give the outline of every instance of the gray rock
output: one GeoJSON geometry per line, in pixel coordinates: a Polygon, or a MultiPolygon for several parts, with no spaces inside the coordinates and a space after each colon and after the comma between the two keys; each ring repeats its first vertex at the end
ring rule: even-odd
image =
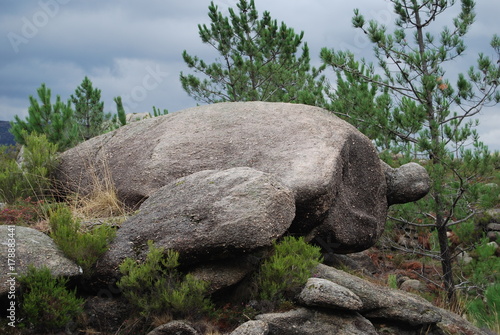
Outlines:
{"type": "Polygon", "coordinates": [[[337,284],[347,288],[360,298],[363,304],[361,312],[366,318],[378,318],[392,320],[398,322],[404,322],[413,326],[417,326],[429,324],[434,324],[441,321],[441,316],[436,307],[422,297],[395,289],[379,286],[342,271],[320,264],[316,269],[316,275],[320,278],[328,279],[337,284]]]}
{"type": "Polygon", "coordinates": [[[464,264],[468,264],[473,261],[473,259],[469,254],[468,252],[464,251],[461,252],[457,254],[457,259],[464,264]]]}
{"type": "Polygon", "coordinates": [[[269,328],[266,322],[258,320],[252,320],[245,323],[244,323],[238,327],[232,332],[231,331],[230,335],[265,335],[269,334],[269,328]]]}
{"type": "Polygon", "coordinates": [[[290,232],[296,234],[333,239],[332,248],[344,253],[364,250],[374,244],[383,231],[387,212],[386,181],[376,150],[369,139],[352,126],[321,108],[296,104],[256,102],[239,102],[207,105],[133,123],[117,130],[91,139],[62,154],[57,175],[60,183],[65,189],[82,191],[91,189],[92,181],[89,171],[95,170],[98,176],[106,175],[104,170],[108,169],[119,196],[127,205],[134,207],[157,190],[176,179],[199,171],[211,169],[218,170],[247,166],[274,175],[294,192],[297,214],[290,232]]]}
{"type": "Polygon", "coordinates": [[[436,307],[443,319],[436,325],[439,330],[441,330],[438,334],[449,334],[483,335],[487,335],[492,334],[476,327],[462,317],[458,315],[447,310],[436,307]]]}
{"type": "Polygon", "coordinates": [[[72,277],[81,275],[81,268],[73,262],[65,257],[62,252],[51,238],[45,234],[37,230],[28,227],[0,225],[0,259],[2,259],[0,266],[0,295],[6,294],[10,289],[10,284],[7,280],[12,277],[11,273],[22,275],[27,273],[29,265],[33,265],[36,268],[48,267],[54,276],[59,276],[72,277]]]}
{"type": "Polygon", "coordinates": [[[118,231],[115,239],[99,263],[97,269],[101,274],[112,271],[127,257],[144,260],[148,250],[147,244],[148,240],[154,241],[157,247],[176,250],[180,255],[181,264],[229,258],[262,248],[271,246],[273,241],[284,234],[291,224],[294,217],[295,207],[292,192],[271,175],[249,168],[235,168],[222,171],[203,171],[179,179],[161,188],[141,205],[139,213],[124,222],[118,231]]]}
{"type": "Polygon", "coordinates": [[[405,203],[415,201],[426,195],[430,189],[430,179],[425,168],[416,163],[407,163],[398,168],[393,168],[384,162],[381,163],[386,177],[387,185],[387,200],[389,205],[405,203]]]}
{"type": "Polygon", "coordinates": [[[219,261],[206,262],[196,266],[190,270],[190,273],[200,280],[203,280],[209,283],[208,293],[212,293],[231,286],[240,282],[246,276],[255,269],[255,265],[251,257],[252,256],[244,257],[246,256],[235,259],[226,259],[219,261]]]}
{"type": "Polygon", "coordinates": [[[438,308],[419,296],[399,290],[381,286],[375,284],[344,272],[324,265],[319,265],[316,269],[315,274],[321,278],[327,279],[349,289],[361,299],[363,306],[359,313],[369,320],[378,321],[383,323],[385,320],[390,321],[389,324],[402,326],[393,334],[402,334],[406,333],[404,329],[410,329],[414,330],[419,329],[426,331],[430,334],[471,334],[486,335],[486,333],[474,326],[458,315],[446,310],[438,308]]]}
{"type": "Polygon", "coordinates": [[[487,238],[491,241],[495,241],[499,238],[500,234],[500,232],[494,231],[490,231],[488,232],[487,233],[487,238]]]}
{"type": "Polygon", "coordinates": [[[319,278],[310,278],[301,292],[298,299],[306,306],[331,308],[334,309],[341,309],[354,311],[358,311],[362,309],[363,304],[360,298],[355,295],[352,291],[342,286],[336,284],[331,281],[319,278]]]}
{"type": "Polygon", "coordinates": [[[196,330],[186,323],[181,321],[173,321],[166,324],[157,327],[146,335],[174,335],[172,334],[179,335],[200,335],[196,330]]]}
{"type": "Polygon", "coordinates": [[[425,290],[425,286],[418,280],[414,279],[409,279],[402,282],[399,288],[401,290],[409,292],[417,292],[425,290]]]}
{"type": "Polygon", "coordinates": [[[116,330],[123,326],[125,321],[134,311],[134,307],[127,301],[123,299],[114,299],[95,296],[85,300],[85,310],[87,318],[87,322],[89,326],[106,334],[112,334],[116,333],[116,330]]]}
{"type": "Polygon", "coordinates": [[[493,231],[500,232],[500,223],[489,223],[487,226],[487,230],[493,231]]]}
{"type": "Polygon", "coordinates": [[[485,214],[490,217],[491,217],[493,223],[500,223],[500,208],[493,208],[485,211],[485,214]]]}
{"type": "Polygon", "coordinates": [[[500,248],[499,247],[499,245],[494,241],[490,241],[492,242],[488,242],[487,245],[492,247],[496,249],[500,248]]]}
{"type": "Polygon", "coordinates": [[[376,335],[377,333],[371,322],[356,312],[346,313],[348,312],[340,312],[328,313],[301,308],[283,313],[273,313],[258,315],[257,319],[266,322],[269,326],[269,334],[274,335],[309,335],[328,334],[351,335],[365,335],[369,334],[376,335]]]}

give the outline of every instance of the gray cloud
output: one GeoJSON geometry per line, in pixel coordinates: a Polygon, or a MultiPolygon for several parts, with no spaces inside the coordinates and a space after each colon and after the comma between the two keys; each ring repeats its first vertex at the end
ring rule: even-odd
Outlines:
{"type": "MultiPolygon", "coordinates": [[[[181,88],[178,77],[180,72],[188,70],[180,57],[183,49],[210,62],[218,55],[210,47],[201,43],[198,34],[197,24],[211,24],[207,14],[209,1],[152,0],[148,1],[50,0],[29,1],[1,0],[0,8],[0,120],[12,120],[14,115],[27,116],[28,95],[36,95],[36,90],[42,82],[52,89],[53,95],[59,94],[64,99],[68,98],[86,75],[101,89],[106,111],[115,111],[113,96],[129,96],[127,112],[152,111],[152,105],[174,111],[196,105],[196,101],[192,100],[181,88]],[[159,73],[155,80],[151,72],[159,73]]],[[[362,34],[350,26],[354,8],[359,8],[367,19],[376,19],[390,26],[395,18],[388,0],[355,0],[343,2],[327,0],[255,0],[259,12],[269,11],[272,17],[305,34],[304,40],[310,47],[313,65],[319,65],[319,52],[322,47],[351,50],[361,57],[371,57],[371,47],[362,34]]],[[[500,34],[500,24],[497,17],[500,6],[496,0],[477,1],[477,19],[466,41],[469,46],[464,68],[458,63],[452,65],[460,68],[450,70],[450,75],[458,70],[465,73],[480,51],[493,55],[488,46],[491,36],[495,33],[500,34]]],[[[499,138],[500,118],[491,116],[500,114],[498,107],[483,110],[480,131],[483,140],[493,148],[500,149],[499,138]]],[[[238,0],[215,0],[221,10],[235,6],[238,0]]]]}

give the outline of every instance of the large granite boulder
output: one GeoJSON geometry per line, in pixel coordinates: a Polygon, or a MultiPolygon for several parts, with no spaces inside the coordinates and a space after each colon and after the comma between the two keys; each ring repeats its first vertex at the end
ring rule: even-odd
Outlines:
{"type": "Polygon", "coordinates": [[[386,180],[376,150],[369,139],[352,126],[321,108],[296,104],[253,102],[239,103],[223,103],[197,107],[163,116],[136,122],[109,133],[93,138],[62,154],[57,176],[60,184],[66,190],[83,192],[91,189],[94,176],[111,176],[119,196],[127,205],[135,208],[157,190],[176,179],[204,170],[223,170],[235,167],[250,167],[276,176],[282,183],[293,191],[296,204],[296,217],[289,231],[296,234],[306,235],[311,239],[317,236],[336,242],[330,246],[337,252],[352,252],[365,249],[374,244],[383,231],[387,211],[386,180]]]}
{"type": "Polygon", "coordinates": [[[37,230],[28,227],[4,225],[0,225],[0,235],[2,239],[0,246],[0,256],[3,261],[0,265],[0,296],[12,291],[15,286],[16,282],[15,276],[26,274],[30,264],[36,268],[48,267],[54,276],[62,276],[71,277],[78,276],[82,274],[81,268],[72,261],[66,258],[51,238],[45,234],[37,230]]]}
{"type": "Polygon", "coordinates": [[[271,246],[274,241],[285,233],[292,223],[295,213],[295,204],[292,192],[273,176],[247,167],[217,171],[210,170],[198,172],[178,179],[162,187],[141,205],[138,213],[123,223],[117,233],[115,240],[110,244],[108,252],[103,256],[98,265],[99,272],[107,272],[116,268],[127,257],[144,260],[148,250],[147,242],[151,240],[155,242],[155,246],[179,251],[181,264],[197,263],[240,256],[252,251],[271,246]]]}

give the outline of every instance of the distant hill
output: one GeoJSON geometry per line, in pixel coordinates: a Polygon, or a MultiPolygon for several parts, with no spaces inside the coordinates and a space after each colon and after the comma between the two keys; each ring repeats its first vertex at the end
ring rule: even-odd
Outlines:
{"type": "Polygon", "coordinates": [[[6,121],[0,121],[0,145],[12,145],[16,144],[14,137],[9,131],[10,127],[10,122],[6,121]]]}

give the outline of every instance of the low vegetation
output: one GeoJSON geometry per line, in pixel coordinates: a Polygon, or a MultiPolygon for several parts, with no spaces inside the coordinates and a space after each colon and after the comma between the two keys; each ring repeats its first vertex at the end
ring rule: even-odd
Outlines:
{"type": "Polygon", "coordinates": [[[34,267],[30,266],[26,274],[18,278],[20,285],[21,298],[20,303],[20,313],[21,327],[32,329],[36,331],[49,332],[61,330],[83,313],[83,307],[84,299],[76,297],[76,290],[68,290],[67,287],[68,280],[64,278],[54,278],[48,268],[35,269],[34,267]]]}
{"type": "Polygon", "coordinates": [[[296,238],[291,236],[287,236],[280,242],[275,242],[273,254],[262,263],[256,279],[258,290],[257,299],[275,302],[280,302],[284,300],[291,299],[296,295],[311,276],[313,270],[318,264],[322,262],[322,254],[320,248],[309,244],[305,242],[303,237],[296,238]]]}
{"type": "Polygon", "coordinates": [[[50,190],[50,175],[56,163],[56,158],[57,146],[48,141],[46,135],[33,134],[26,137],[26,143],[23,154],[24,159],[21,163],[17,162],[11,147],[1,147],[1,154],[2,158],[0,161],[0,202],[12,203],[20,199],[25,199],[29,197],[40,199],[47,195],[50,190]]]}
{"type": "Polygon", "coordinates": [[[140,312],[147,320],[166,313],[175,317],[196,319],[212,310],[212,305],[207,297],[208,283],[197,279],[190,274],[184,275],[177,270],[179,263],[179,256],[177,252],[156,247],[153,242],[148,242],[149,251],[144,262],[139,264],[134,259],[128,258],[120,265],[120,271],[123,276],[117,284],[123,294],[140,312]]]}
{"type": "Polygon", "coordinates": [[[50,235],[66,256],[82,267],[84,275],[88,277],[92,267],[102,254],[107,250],[109,242],[115,237],[115,229],[105,223],[85,231],[78,219],[74,218],[70,209],[65,205],[59,205],[54,209],[50,210],[49,215],[49,222],[51,231],[50,235]]]}

